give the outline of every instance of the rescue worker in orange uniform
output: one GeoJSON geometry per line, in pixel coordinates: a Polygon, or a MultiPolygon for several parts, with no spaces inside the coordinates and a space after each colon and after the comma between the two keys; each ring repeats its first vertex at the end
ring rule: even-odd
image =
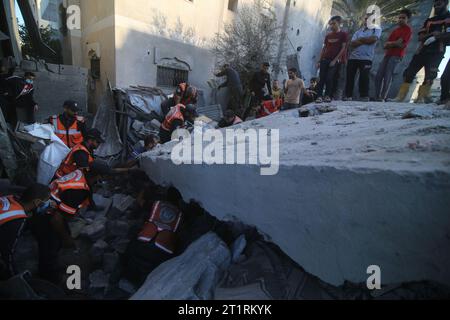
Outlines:
{"type": "Polygon", "coordinates": [[[41,209],[45,210],[49,205],[50,189],[46,186],[39,184],[34,184],[23,192],[22,196],[18,197],[12,195],[8,196],[0,197],[0,281],[8,279],[16,274],[13,257],[15,248],[26,220],[36,209],[41,209]]]}
{"type": "Polygon", "coordinates": [[[154,190],[147,189],[143,197],[138,198],[138,203],[143,211],[145,219],[144,224],[134,240],[129,245],[124,256],[123,272],[122,276],[130,281],[137,286],[141,286],[150,272],[164,262],[172,258],[180,251],[182,244],[179,238],[179,233],[184,216],[181,210],[182,202],[182,197],[177,190],[173,188],[169,188],[166,196],[162,197],[165,200],[158,200],[154,190]]]}
{"type": "Polygon", "coordinates": [[[259,109],[259,113],[257,117],[258,118],[260,118],[268,116],[279,111],[283,105],[283,100],[281,99],[275,99],[273,100],[267,100],[262,102],[259,109]]]}
{"type": "Polygon", "coordinates": [[[67,221],[76,216],[81,209],[89,207],[91,203],[92,195],[92,187],[101,175],[109,172],[109,168],[105,165],[94,164],[88,174],[81,170],[77,170],[63,177],[52,182],[50,186],[51,194],[51,199],[56,204],[40,215],[34,216],[30,221],[30,225],[32,232],[38,243],[39,249],[39,274],[41,278],[57,284],[61,279],[62,273],[59,264],[59,253],[62,248],[72,249],[76,249],[76,245],[69,228],[67,221]]]}
{"type": "Polygon", "coordinates": [[[62,162],[60,166],[56,172],[54,179],[61,178],[70,173],[78,169],[82,169],[87,171],[91,167],[94,162],[94,152],[104,141],[102,137],[100,132],[96,129],[90,129],[86,134],[85,141],[77,145],[73,148],[62,162]]]}
{"type": "Polygon", "coordinates": [[[182,83],[177,86],[172,98],[164,101],[161,105],[161,109],[165,117],[169,113],[171,108],[179,104],[187,105],[190,104],[196,105],[198,101],[198,90],[196,87],[192,86],[187,83],[182,83]]]}
{"type": "Polygon", "coordinates": [[[86,134],[86,126],[84,117],[78,115],[76,114],[80,111],[76,102],[71,100],[67,100],[69,101],[65,101],[63,106],[64,110],[63,114],[53,116],[48,119],[48,123],[52,125],[55,131],[55,135],[59,137],[66,145],[67,147],[71,149],[77,145],[82,143],[86,134]]]}
{"type": "Polygon", "coordinates": [[[160,128],[160,142],[163,144],[171,141],[172,135],[175,130],[179,129],[184,127],[186,121],[193,123],[198,114],[194,105],[188,105],[178,104],[170,110],[160,128]]]}

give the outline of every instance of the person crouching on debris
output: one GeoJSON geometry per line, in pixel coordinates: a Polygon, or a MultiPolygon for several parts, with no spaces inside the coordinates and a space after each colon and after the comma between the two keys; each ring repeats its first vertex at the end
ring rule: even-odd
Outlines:
{"type": "Polygon", "coordinates": [[[198,101],[198,92],[197,88],[187,83],[182,83],[180,84],[179,84],[175,92],[174,98],[176,104],[190,105],[196,105],[198,101]]]}
{"type": "Polygon", "coordinates": [[[179,129],[184,127],[186,121],[193,123],[198,116],[197,110],[194,105],[188,105],[178,104],[170,110],[160,128],[160,142],[163,144],[171,141],[172,136],[173,132],[179,129]]]}
{"type": "Polygon", "coordinates": [[[61,178],[79,169],[84,169],[82,170],[88,171],[91,166],[94,162],[94,152],[101,144],[105,142],[102,137],[100,132],[96,129],[91,129],[87,131],[87,132],[83,142],[77,145],[73,148],[62,162],[59,168],[56,172],[54,179],[61,178]]]}
{"type": "Polygon", "coordinates": [[[16,274],[13,257],[15,248],[26,220],[30,214],[35,210],[39,212],[46,209],[49,205],[50,189],[46,186],[39,184],[34,184],[23,192],[22,196],[18,198],[11,196],[0,197],[0,281],[7,280],[16,274]]]}
{"type": "Polygon", "coordinates": [[[53,126],[55,131],[55,135],[59,138],[65,143],[67,147],[71,149],[77,145],[82,143],[86,134],[86,126],[84,117],[76,115],[80,111],[78,105],[75,101],[69,100],[65,101],[63,106],[64,110],[63,114],[50,117],[47,122],[53,126]]]}
{"type": "Polygon", "coordinates": [[[172,98],[164,101],[161,105],[161,109],[164,116],[165,116],[170,112],[171,108],[176,106],[179,104],[187,105],[189,104],[196,105],[198,101],[198,92],[197,88],[186,83],[182,83],[177,86],[172,98]]]}
{"type": "Polygon", "coordinates": [[[237,116],[233,110],[227,110],[224,117],[218,124],[218,128],[224,128],[239,124],[243,122],[242,119],[237,116]]]}
{"type": "Polygon", "coordinates": [[[46,211],[34,216],[30,221],[31,230],[38,243],[39,249],[39,274],[41,278],[57,284],[60,279],[58,260],[59,251],[63,248],[72,249],[76,249],[76,245],[74,240],[71,235],[68,225],[68,220],[76,216],[81,209],[91,206],[92,192],[92,187],[98,179],[104,173],[101,166],[95,166],[87,175],[81,170],[77,170],[63,177],[52,182],[50,186],[51,194],[51,200],[56,203],[46,211]]]}
{"type": "Polygon", "coordinates": [[[154,191],[149,189],[145,190],[146,194],[138,200],[138,204],[143,211],[145,219],[139,232],[133,241],[131,241],[124,256],[124,260],[123,277],[127,279],[137,286],[141,286],[149,274],[157,267],[174,256],[180,248],[178,247],[180,243],[178,235],[183,218],[183,214],[181,210],[182,200],[181,194],[175,188],[169,188],[164,200],[159,201],[154,198],[155,194],[154,191]]]}

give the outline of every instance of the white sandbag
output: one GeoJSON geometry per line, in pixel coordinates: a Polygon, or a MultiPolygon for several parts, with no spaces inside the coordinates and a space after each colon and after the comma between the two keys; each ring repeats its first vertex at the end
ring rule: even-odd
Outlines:
{"type": "Polygon", "coordinates": [[[53,132],[53,130],[47,131],[49,126],[44,126],[37,128],[32,132],[30,134],[36,133],[42,136],[49,134],[49,137],[52,143],[46,147],[40,157],[37,173],[37,182],[46,185],[48,185],[55,174],[61,163],[65,158],[70,151],[70,150],[53,132]]]}

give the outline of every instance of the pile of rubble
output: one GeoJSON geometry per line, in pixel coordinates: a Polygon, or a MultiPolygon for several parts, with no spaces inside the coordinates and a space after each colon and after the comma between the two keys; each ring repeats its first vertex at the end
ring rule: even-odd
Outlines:
{"type": "MultiPolygon", "coordinates": [[[[183,204],[184,218],[179,232],[180,246],[179,255],[159,265],[153,271],[149,269],[147,278],[143,284],[139,286],[123,277],[124,260],[130,243],[140,231],[145,213],[137,209],[136,200],[127,190],[115,188],[105,185],[93,196],[99,211],[84,211],[69,224],[78,247],[78,251],[68,250],[62,252],[61,259],[62,265],[78,265],[82,271],[82,290],[71,292],[69,297],[73,299],[156,300],[283,300],[312,299],[316,300],[361,299],[424,299],[450,297],[450,289],[435,283],[429,282],[398,284],[385,287],[380,291],[369,291],[365,283],[357,284],[347,282],[341,286],[333,286],[308,273],[272,243],[268,242],[255,228],[251,228],[236,220],[226,222],[220,221],[210,215],[195,203],[183,204]]],[[[28,232],[20,241],[16,256],[20,271],[37,272],[37,244],[28,232]]],[[[25,283],[16,279],[14,283],[21,284],[25,283]]]]}

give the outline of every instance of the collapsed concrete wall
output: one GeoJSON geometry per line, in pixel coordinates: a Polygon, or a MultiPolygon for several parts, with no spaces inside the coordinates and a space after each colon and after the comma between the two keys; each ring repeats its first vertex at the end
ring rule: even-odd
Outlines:
{"type": "Polygon", "coordinates": [[[450,197],[450,128],[449,124],[450,112],[439,107],[423,106],[403,118],[414,106],[407,104],[382,104],[336,103],[337,111],[318,116],[299,118],[298,111],[290,111],[241,125],[242,129],[253,128],[280,129],[280,170],[276,176],[260,176],[260,167],[248,165],[175,165],[171,160],[171,144],[144,155],[142,166],[154,181],[161,184],[172,184],[180,190],[186,200],[195,199],[208,211],[220,219],[236,217],[245,223],[256,227],[309,272],[334,285],[340,285],[345,281],[364,282],[368,279],[367,268],[374,264],[381,268],[383,284],[427,280],[450,284],[450,197]]]}

